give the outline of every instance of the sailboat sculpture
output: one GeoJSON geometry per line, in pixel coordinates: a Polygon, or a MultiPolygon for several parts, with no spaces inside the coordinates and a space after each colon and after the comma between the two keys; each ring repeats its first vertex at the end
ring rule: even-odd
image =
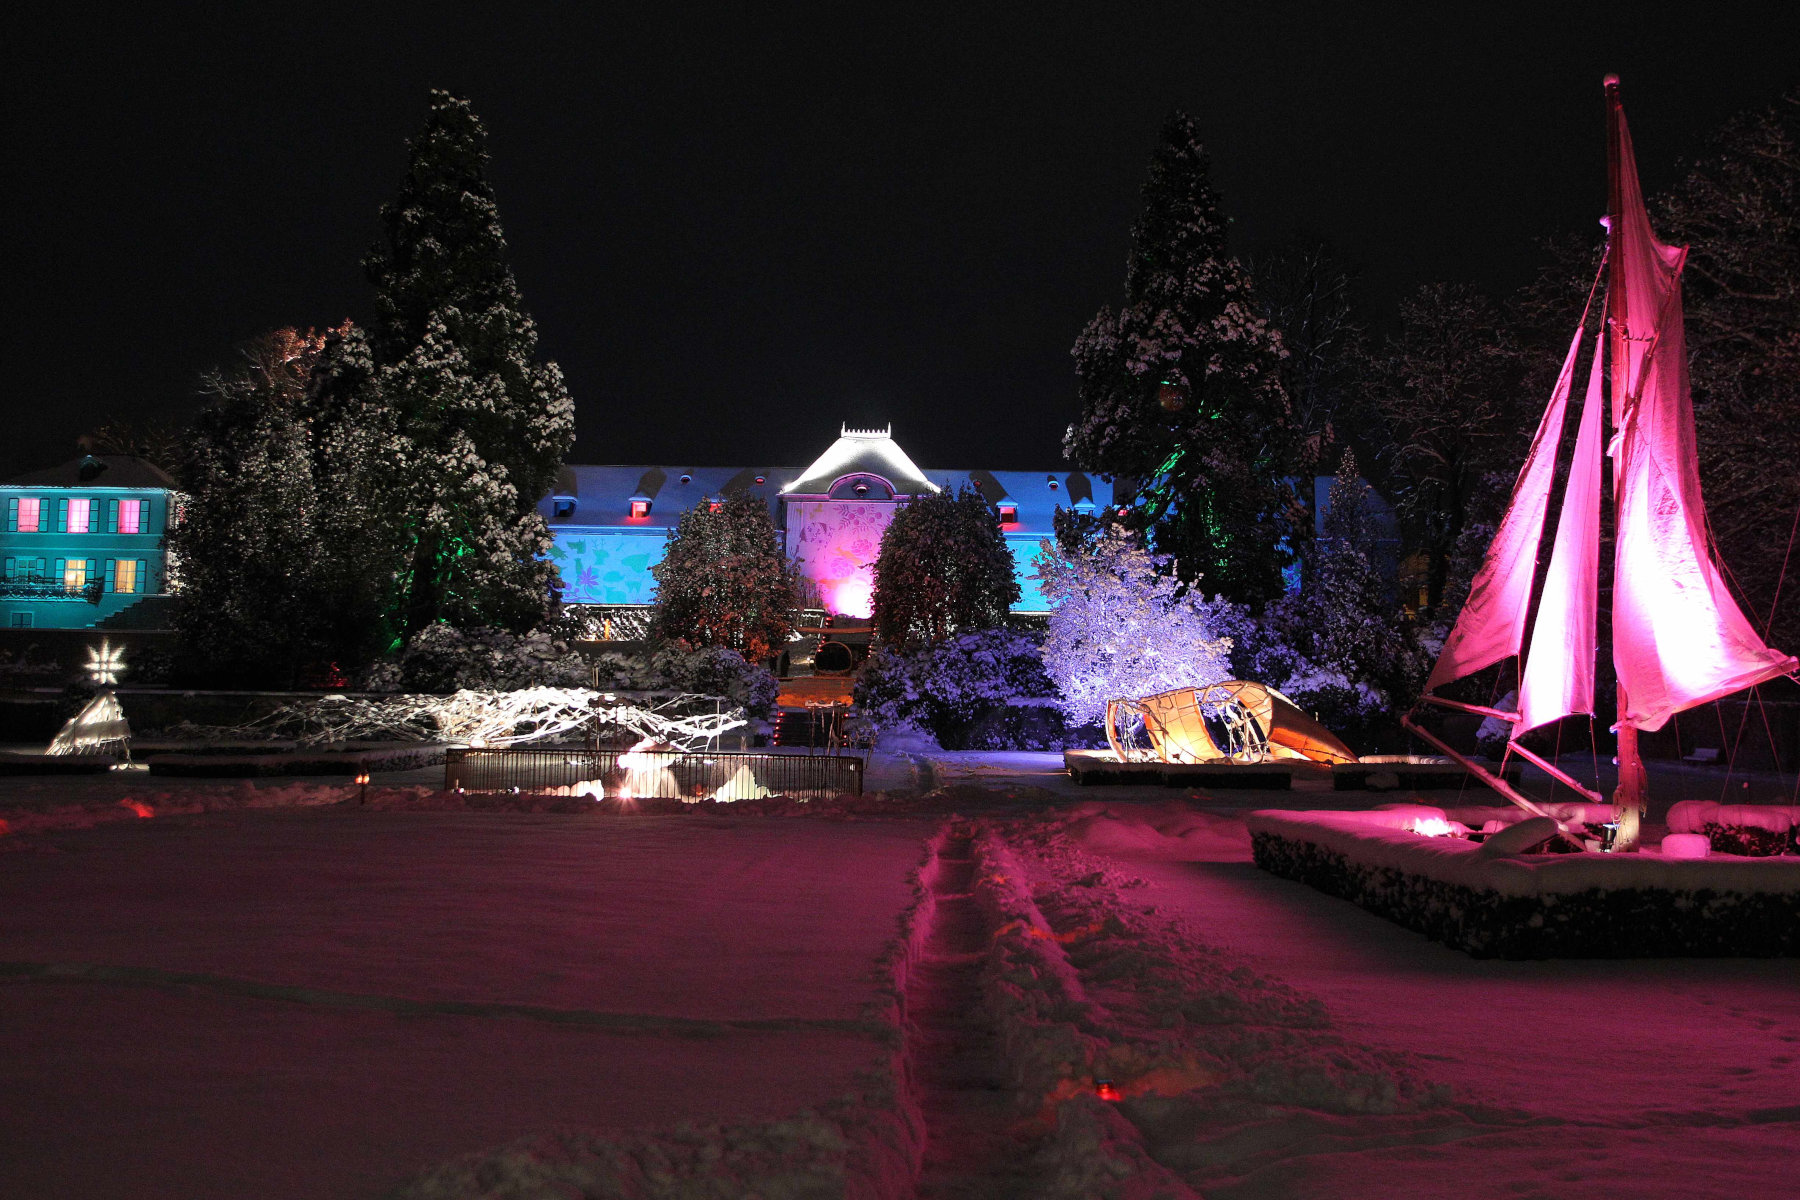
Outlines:
{"type": "MultiPolygon", "coordinates": [[[[1795,671],[1799,661],[1764,644],[1729,593],[1708,531],[1698,472],[1680,286],[1688,250],[1657,241],[1645,208],[1615,74],[1604,79],[1608,119],[1609,201],[1606,289],[1569,476],[1528,650],[1524,642],[1538,554],[1579,349],[1601,280],[1595,284],[1493,543],[1424,689],[1424,701],[1510,721],[1509,748],[1597,804],[1606,800],[1518,742],[1524,733],[1569,715],[1594,715],[1604,381],[1609,378],[1615,548],[1612,637],[1617,680],[1617,788],[1613,797],[1617,850],[1635,847],[1647,793],[1637,734],[1657,730],[1679,712],[1795,671]],[[1524,650],[1516,713],[1440,698],[1435,691],[1524,650]]],[[[1519,806],[1543,816],[1540,807],[1406,717],[1403,725],[1458,760],[1519,806]]]]}

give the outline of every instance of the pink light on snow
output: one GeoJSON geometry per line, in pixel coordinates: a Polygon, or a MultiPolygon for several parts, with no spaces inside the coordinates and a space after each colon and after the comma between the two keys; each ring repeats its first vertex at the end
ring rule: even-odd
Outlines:
{"type": "Polygon", "coordinates": [[[873,585],[867,578],[853,577],[838,584],[832,599],[832,610],[835,614],[865,619],[872,616],[873,585]]]}
{"type": "Polygon", "coordinates": [[[1661,844],[1662,852],[1665,857],[1673,859],[1701,859],[1707,857],[1710,849],[1709,839],[1702,834],[1688,833],[1674,833],[1664,837],[1661,844]]]}

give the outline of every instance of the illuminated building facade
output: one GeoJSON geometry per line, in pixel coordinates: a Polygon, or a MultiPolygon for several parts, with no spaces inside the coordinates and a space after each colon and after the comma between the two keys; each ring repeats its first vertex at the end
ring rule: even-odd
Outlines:
{"type": "Polygon", "coordinates": [[[1048,608],[1032,576],[1040,541],[1053,536],[1056,509],[1092,512],[1113,502],[1111,484],[1080,472],[920,469],[891,437],[891,430],[844,430],[838,440],[807,467],[567,466],[541,508],[556,541],[552,553],[560,572],[565,603],[616,606],[651,605],[656,589],[650,569],[661,558],[666,538],[686,509],[742,492],[766,501],[789,554],[827,612],[848,617],[867,617],[873,585],[873,567],[882,534],[897,508],[923,493],[973,487],[987,500],[1012,556],[1023,596],[1014,611],[1041,612],[1048,608]]]}
{"type": "Polygon", "coordinates": [[[4,526],[0,528],[0,628],[143,628],[161,626],[168,573],[164,539],[174,495],[174,481],[154,464],[128,455],[89,455],[49,469],[27,473],[0,483],[0,507],[4,508],[4,526]]]}

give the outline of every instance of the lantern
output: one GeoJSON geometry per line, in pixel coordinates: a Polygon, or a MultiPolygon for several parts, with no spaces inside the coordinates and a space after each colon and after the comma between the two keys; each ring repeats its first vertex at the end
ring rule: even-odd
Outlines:
{"type": "Polygon", "coordinates": [[[1165,411],[1173,413],[1182,412],[1188,405],[1188,388],[1187,383],[1165,378],[1158,383],[1156,395],[1160,407],[1165,411]]]}

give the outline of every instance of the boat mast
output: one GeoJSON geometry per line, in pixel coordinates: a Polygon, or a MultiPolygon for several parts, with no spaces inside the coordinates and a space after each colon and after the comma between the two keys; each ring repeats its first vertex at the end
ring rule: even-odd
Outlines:
{"type": "MultiPolygon", "coordinates": [[[[1618,784],[1613,797],[1618,828],[1614,846],[1622,851],[1636,845],[1647,798],[1647,782],[1638,746],[1638,729],[1622,720],[1629,706],[1622,682],[1616,690],[1618,784]]],[[[1608,347],[1610,351],[1612,406],[1615,428],[1625,414],[1629,386],[1626,332],[1638,315],[1628,312],[1627,289],[1622,286],[1623,254],[1609,254],[1608,321],[1608,347]]],[[[1622,110],[1618,75],[1609,73],[1603,81],[1607,110],[1609,236],[1616,239],[1623,226],[1622,139],[1622,110]]],[[[1619,457],[1613,457],[1614,519],[1619,514],[1624,475],[1619,457]]]]}

